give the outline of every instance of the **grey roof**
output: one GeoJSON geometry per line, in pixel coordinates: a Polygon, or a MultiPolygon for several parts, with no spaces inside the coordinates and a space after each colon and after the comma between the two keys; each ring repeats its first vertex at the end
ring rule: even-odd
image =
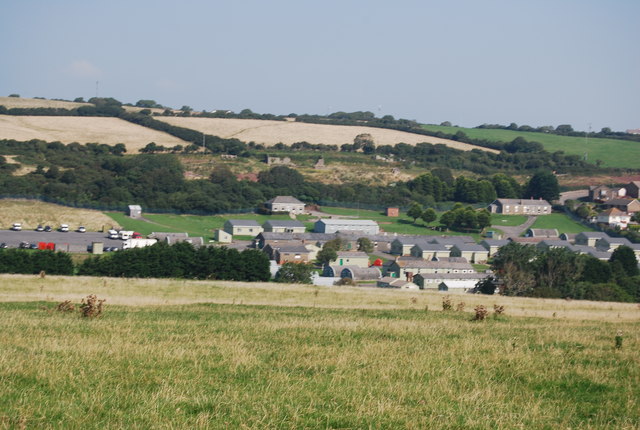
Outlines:
{"type": "Polygon", "coordinates": [[[303,204],[304,206],[304,203],[292,196],[276,196],[276,197],[267,201],[266,203],[271,204],[275,203],[278,204],[303,204]]]}
{"type": "Polygon", "coordinates": [[[307,248],[302,245],[296,245],[284,244],[286,245],[271,247],[281,253],[308,253],[310,252],[307,248]]]}
{"type": "Polygon", "coordinates": [[[421,258],[413,257],[398,257],[395,262],[399,266],[405,268],[430,268],[437,269],[441,268],[460,269],[472,269],[471,265],[465,258],[459,257],[441,258],[436,261],[428,261],[421,258]]]}
{"type": "Polygon", "coordinates": [[[375,221],[371,220],[363,220],[341,219],[320,219],[315,223],[323,223],[326,225],[335,225],[358,226],[376,226],[378,225],[375,221]]]}
{"type": "Polygon", "coordinates": [[[434,236],[431,240],[436,243],[444,245],[453,245],[461,243],[477,243],[473,238],[469,236],[462,235],[460,236],[434,236]]]}
{"type": "Polygon", "coordinates": [[[299,221],[295,220],[267,220],[263,225],[263,226],[267,226],[268,225],[272,227],[305,227],[304,224],[299,221]]]}
{"type": "Polygon", "coordinates": [[[474,273],[421,273],[414,276],[414,280],[416,277],[420,277],[423,279],[481,279],[485,278],[490,275],[487,273],[472,272],[474,273]]]}
{"type": "Polygon", "coordinates": [[[607,238],[609,237],[607,233],[601,232],[581,232],[576,235],[576,237],[579,236],[587,238],[599,238],[597,239],[603,238],[607,238]]]}
{"type": "Polygon", "coordinates": [[[456,244],[452,246],[456,247],[456,248],[461,251],[465,251],[480,252],[478,251],[487,252],[486,248],[478,244],[472,243],[474,244],[468,243],[463,243],[461,244],[456,244]]]}
{"type": "Polygon", "coordinates": [[[617,199],[613,199],[609,200],[602,205],[607,206],[625,206],[635,201],[637,199],[630,198],[632,199],[618,198],[617,199]]]}
{"type": "Polygon", "coordinates": [[[531,228],[527,231],[530,231],[533,236],[538,237],[558,237],[559,233],[557,229],[535,229],[531,228]]]}
{"type": "Polygon", "coordinates": [[[425,241],[417,241],[414,246],[423,251],[448,251],[447,247],[439,243],[432,242],[427,240],[423,240],[425,241]]]}
{"type": "Polygon", "coordinates": [[[514,205],[541,206],[545,205],[550,207],[550,203],[545,200],[531,199],[499,199],[495,200],[503,204],[514,205]]]}
{"type": "Polygon", "coordinates": [[[349,257],[363,257],[367,258],[369,257],[365,252],[353,251],[340,251],[336,253],[339,258],[342,257],[342,258],[349,257]]]}
{"type": "Polygon", "coordinates": [[[351,272],[353,280],[364,280],[381,279],[381,271],[376,267],[371,267],[363,268],[355,266],[344,266],[340,274],[341,277],[345,277],[341,274],[346,271],[351,272]]]}
{"type": "Polygon", "coordinates": [[[498,246],[496,247],[501,247],[506,245],[511,242],[510,241],[506,239],[486,239],[481,242],[481,244],[485,243],[487,245],[491,247],[498,246]]]}
{"type": "Polygon", "coordinates": [[[257,221],[253,220],[233,219],[227,220],[227,222],[232,226],[237,226],[256,227],[260,227],[260,225],[257,221]]]}

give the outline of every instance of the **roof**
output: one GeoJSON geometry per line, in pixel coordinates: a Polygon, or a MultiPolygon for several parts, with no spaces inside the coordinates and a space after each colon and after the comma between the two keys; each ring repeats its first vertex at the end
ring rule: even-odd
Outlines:
{"type": "Polygon", "coordinates": [[[576,237],[579,236],[587,238],[594,238],[598,239],[603,238],[609,238],[608,234],[603,232],[581,232],[576,235],[576,237]]]}
{"type": "Polygon", "coordinates": [[[139,205],[128,205],[129,210],[130,209],[137,210],[141,210],[141,206],[139,205]]]}
{"type": "Polygon", "coordinates": [[[421,273],[414,276],[414,279],[420,277],[423,279],[484,279],[490,275],[487,273],[472,272],[474,273],[421,273]]]}
{"type": "Polygon", "coordinates": [[[465,258],[459,257],[441,258],[435,261],[428,261],[421,258],[411,257],[398,257],[395,262],[400,268],[417,268],[415,269],[423,268],[428,269],[426,268],[438,269],[442,268],[451,269],[472,269],[471,265],[465,258]]]}
{"type": "Polygon", "coordinates": [[[551,206],[550,203],[545,200],[539,199],[497,199],[496,201],[504,205],[514,205],[541,206],[545,205],[547,206],[551,206]]]}
{"type": "Polygon", "coordinates": [[[273,227],[305,227],[304,224],[299,221],[295,220],[268,220],[262,225],[264,226],[269,225],[273,227]]]}
{"type": "Polygon", "coordinates": [[[477,252],[481,251],[483,252],[487,252],[486,248],[478,244],[464,243],[460,244],[455,244],[454,247],[455,247],[460,251],[470,251],[477,252]]]}
{"type": "Polygon", "coordinates": [[[271,247],[281,253],[308,253],[310,252],[305,246],[301,245],[292,245],[286,244],[283,246],[279,246],[271,247]]]}
{"type": "Polygon", "coordinates": [[[353,251],[340,251],[336,253],[339,258],[342,257],[342,258],[349,257],[358,257],[369,258],[369,257],[365,252],[353,251]]]}
{"type": "Polygon", "coordinates": [[[358,226],[376,226],[378,225],[375,221],[371,220],[363,220],[341,219],[321,219],[316,222],[319,223],[323,223],[326,225],[335,225],[358,226]]]}
{"type": "Polygon", "coordinates": [[[612,199],[603,204],[606,206],[625,206],[631,204],[629,203],[637,202],[637,199],[629,198],[628,199],[622,198],[618,198],[616,199],[612,199]]]}
{"type": "Polygon", "coordinates": [[[628,214],[616,208],[610,208],[598,214],[598,217],[605,216],[628,216],[628,214]]]}
{"type": "Polygon", "coordinates": [[[253,220],[231,219],[226,221],[232,226],[235,226],[260,227],[260,225],[257,221],[253,220]]]}
{"type": "Polygon", "coordinates": [[[485,239],[480,243],[484,243],[491,247],[495,246],[499,247],[507,245],[511,241],[504,239],[485,239]]]}
{"type": "Polygon", "coordinates": [[[420,250],[425,251],[448,251],[448,248],[443,245],[439,243],[435,243],[427,240],[422,240],[424,241],[419,241],[415,243],[414,247],[416,247],[420,250]]]}
{"type": "Polygon", "coordinates": [[[368,279],[368,280],[375,279],[380,279],[381,275],[381,271],[376,267],[371,267],[363,268],[355,266],[342,266],[341,275],[345,270],[351,272],[354,279],[361,279],[359,280],[368,279]]]}
{"type": "Polygon", "coordinates": [[[559,233],[557,229],[538,229],[530,228],[529,231],[530,231],[532,236],[535,237],[558,237],[559,233]]]}
{"type": "Polygon", "coordinates": [[[276,196],[275,198],[271,199],[266,202],[268,204],[300,204],[304,205],[304,203],[292,196],[276,196]]]}

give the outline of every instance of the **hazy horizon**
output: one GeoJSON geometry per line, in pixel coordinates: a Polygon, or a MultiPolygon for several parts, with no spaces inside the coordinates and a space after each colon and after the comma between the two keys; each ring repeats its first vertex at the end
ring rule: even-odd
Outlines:
{"type": "Polygon", "coordinates": [[[394,5],[383,1],[357,2],[246,1],[242,2],[188,1],[183,4],[165,1],[51,2],[28,0],[4,5],[0,18],[1,54],[6,64],[0,71],[0,95],[70,99],[96,96],[96,80],[100,97],[113,97],[127,104],[146,98],[177,109],[186,104],[196,110],[228,109],[238,112],[246,108],[259,113],[327,114],[338,111],[365,111],[436,124],[446,121],[469,128],[486,123],[536,126],[570,124],[577,130],[609,128],[618,131],[640,127],[640,59],[638,55],[640,2],[552,1],[456,1],[448,2],[402,1],[394,5]]]}

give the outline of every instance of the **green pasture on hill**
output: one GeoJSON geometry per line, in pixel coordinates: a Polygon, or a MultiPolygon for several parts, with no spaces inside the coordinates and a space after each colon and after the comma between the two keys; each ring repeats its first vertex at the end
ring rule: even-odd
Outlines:
{"type": "Polygon", "coordinates": [[[640,142],[635,142],[615,139],[593,138],[576,137],[534,132],[525,132],[497,129],[484,129],[440,126],[436,125],[422,125],[426,130],[451,134],[461,131],[471,138],[485,139],[500,142],[509,142],[518,137],[522,137],[527,140],[541,143],[548,152],[562,151],[569,154],[582,156],[587,152],[587,160],[592,163],[601,160],[604,167],[614,167],[640,169],[640,142]]]}
{"type": "Polygon", "coordinates": [[[559,233],[565,233],[569,234],[595,230],[571,219],[570,217],[563,213],[553,213],[551,214],[542,216],[538,216],[531,228],[540,229],[557,229],[559,233]]]}
{"type": "Polygon", "coordinates": [[[78,312],[58,312],[51,302],[0,303],[0,350],[0,422],[3,428],[175,428],[252,429],[299,428],[355,429],[374,428],[525,429],[604,428],[629,429],[640,427],[640,363],[638,356],[640,324],[636,322],[577,321],[508,317],[473,322],[469,312],[437,312],[420,309],[393,310],[335,309],[207,304],[159,306],[106,306],[102,316],[92,321],[81,318],[78,312]],[[623,348],[614,348],[614,336],[619,329],[623,332],[623,348]]]}

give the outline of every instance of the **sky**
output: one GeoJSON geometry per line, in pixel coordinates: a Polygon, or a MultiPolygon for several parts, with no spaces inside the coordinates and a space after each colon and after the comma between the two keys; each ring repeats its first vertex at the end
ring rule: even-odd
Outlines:
{"type": "Polygon", "coordinates": [[[258,113],[289,114],[326,114],[338,111],[366,111],[433,124],[445,121],[468,127],[488,124],[549,125],[570,124],[577,130],[599,130],[605,126],[617,131],[640,127],[640,1],[634,0],[496,0],[406,1],[214,0],[152,1],[22,0],[1,2],[0,9],[0,94],[73,100],[77,97],[113,97],[127,104],[146,98],[176,109],[186,105],[196,110],[230,109],[236,112],[246,108],[258,113]]]}

